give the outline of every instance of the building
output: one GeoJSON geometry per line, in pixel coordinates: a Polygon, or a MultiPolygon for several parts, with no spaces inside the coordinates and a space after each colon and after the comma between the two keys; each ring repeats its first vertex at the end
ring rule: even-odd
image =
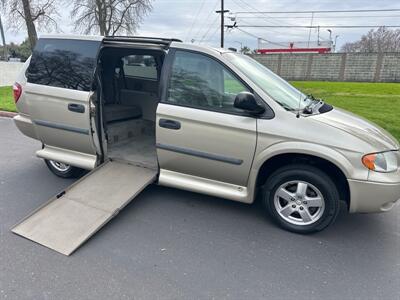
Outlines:
{"type": "Polygon", "coordinates": [[[264,40],[260,38],[258,40],[258,46],[257,53],[261,54],[292,53],[328,53],[332,52],[333,45],[331,41],[311,41],[303,42],[305,41],[291,42],[286,43],[284,42],[273,42],[264,40]]]}

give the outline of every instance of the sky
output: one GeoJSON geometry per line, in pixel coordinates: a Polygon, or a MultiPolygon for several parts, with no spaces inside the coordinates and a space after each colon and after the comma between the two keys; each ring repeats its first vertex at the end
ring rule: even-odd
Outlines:
{"type": "MultiPolygon", "coordinates": [[[[153,0],[153,10],[144,19],[136,35],[179,38],[187,42],[205,45],[219,46],[220,34],[219,26],[221,21],[215,11],[220,8],[220,0],[153,0]]],[[[278,25],[311,25],[311,13],[293,14],[284,13],[278,14],[257,14],[253,12],[282,11],[343,10],[400,8],[400,4],[393,0],[348,0],[344,1],[330,0],[236,0],[225,0],[225,9],[231,10],[226,16],[226,25],[234,24],[234,19],[238,25],[278,25]],[[252,12],[247,14],[238,14],[238,12],[252,12]]],[[[243,44],[253,49],[258,47],[257,37],[270,41],[275,44],[286,45],[292,42],[308,41],[309,37],[311,41],[318,41],[318,29],[249,27],[242,28],[243,32],[238,29],[228,30],[225,35],[225,47],[231,47],[240,48],[243,44]]],[[[400,12],[376,12],[374,13],[340,13],[318,14],[314,15],[313,25],[320,26],[345,25],[400,25],[400,12]]],[[[367,32],[369,28],[354,29],[332,28],[332,40],[338,35],[337,50],[345,43],[359,39],[361,35],[367,32]]],[[[60,8],[60,15],[58,21],[59,33],[72,34],[80,34],[74,30],[70,14],[71,6],[64,3],[60,8]]],[[[7,18],[3,16],[3,21],[6,32],[6,42],[21,42],[27,35],[24,27],[17,31],[7,27],[7,18]]],[[[320,28],[320,41],[329,41],[330,35],[326,28],[320,28]]],[[[41,28],[37,28],[39,35],[53,32],[47,32],[41,28]]]]}

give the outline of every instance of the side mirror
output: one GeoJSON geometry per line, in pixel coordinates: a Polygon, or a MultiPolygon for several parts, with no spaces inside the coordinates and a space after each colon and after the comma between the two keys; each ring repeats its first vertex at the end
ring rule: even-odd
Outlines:
{"type": "Polygon", "coordinates": [[[265,112],[265,108],[259,104],[257,102],[254,95],[252,93],[248,92],[240,92],[236,97],[234,103],[234,107],[240,109],[247,111],[253,114],[261,114],[265,112]]]}

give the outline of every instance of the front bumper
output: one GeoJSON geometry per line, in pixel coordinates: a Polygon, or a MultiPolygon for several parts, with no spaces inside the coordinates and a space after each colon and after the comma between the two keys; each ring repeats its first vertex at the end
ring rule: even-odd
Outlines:
{"type": "Polygon", "coordinates": [[[350,189],[350,213],[362,213],[385,212],[391,210],[396,204],[400,202],[400,182],[396,183],[383,183],[379,182],[365,181],[351,180],[349,179],[348,181],[350,189]]]}

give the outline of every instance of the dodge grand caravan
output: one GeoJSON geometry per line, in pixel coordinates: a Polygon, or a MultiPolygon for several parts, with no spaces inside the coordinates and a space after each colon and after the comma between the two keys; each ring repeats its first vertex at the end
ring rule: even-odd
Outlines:
{"type": "Polygon", "coordinates": [[[83,169],[91,170],[110,160],[116,160],[156,170],[158,184],[225,198],[251,204],[257,197],[261,200],[266,213],[281,227],[294,232],[307,233],[321,230],[334,222],[339,210],[339,202],[344,201],[351,213],[385,212],[393,208],[400,197],[400,159],[399,144],[389,133],[368,121],[302,93],[250,57],[231,51],[184,44],[178,40],[158,38],[118,37],[43,36],[39,41],[14,86],[14,95],[19,114],[13,119],[21,132],[30,137],[39,140],[43,145],[36,155],[43,158],[51,171],[61,177],[79,176],[83,169]]]}

